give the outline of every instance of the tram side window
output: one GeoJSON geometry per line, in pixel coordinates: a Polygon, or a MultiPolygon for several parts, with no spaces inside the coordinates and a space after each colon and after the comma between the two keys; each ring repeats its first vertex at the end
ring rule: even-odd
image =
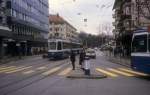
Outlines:
{"type": "Polygon", "coordinates": [[[63,42],[63,49],[70,49],[70,44],[68,43],[63,42]]]}
{"type": "Polygon", "coordinates": [[[62,50],[62,47],[61,42],[58,42],[57,50],[58,48],[58,50],[62,50]]]}
{"type": "Polygon", "coordinates": [[[133,38],[132,48],[132,52],[147,52],[147,35],[138,35],[140,36],[135,36],[134,40],[133,38]]]}

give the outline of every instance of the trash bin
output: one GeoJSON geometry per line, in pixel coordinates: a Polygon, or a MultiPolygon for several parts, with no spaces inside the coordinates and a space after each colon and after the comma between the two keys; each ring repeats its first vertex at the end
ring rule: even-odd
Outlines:
{"type": "Polygon", "coordinates": [[[89,57],[85,57],[84,66],[84,74],[86,75],[90,75],[90,58],[89,57]]]}

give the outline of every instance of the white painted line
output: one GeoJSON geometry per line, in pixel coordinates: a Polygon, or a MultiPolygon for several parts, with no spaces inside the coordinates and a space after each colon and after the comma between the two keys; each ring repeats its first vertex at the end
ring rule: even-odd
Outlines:
{"type": "Polygon", "coordinates": [[[71,72],[72,69],[70,68],[68,68],[66,69],[58,74],[58,75],[63,76],[64,76],[71,72]]]}

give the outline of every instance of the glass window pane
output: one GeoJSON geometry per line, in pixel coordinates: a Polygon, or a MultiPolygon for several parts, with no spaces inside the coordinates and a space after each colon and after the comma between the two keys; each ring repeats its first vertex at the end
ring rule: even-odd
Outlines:
{"type": "Polygon", "coordinates": [[[61,42],[58,42],[58,44],[57,49],[60,50],[62,49],[61,42]]]}
{"type": "Polygon", "coordinates": [[[49,49],[52,50],[56,50],[56,42],[50,42],[49,45],[49,49]]]}
{"type": "Polygon", "coordinates": [[[140,36],[135,36],[134,40],[133,38],[132,48],[132,52],[147,52],[147,35],[138,35],[140,36]]]}

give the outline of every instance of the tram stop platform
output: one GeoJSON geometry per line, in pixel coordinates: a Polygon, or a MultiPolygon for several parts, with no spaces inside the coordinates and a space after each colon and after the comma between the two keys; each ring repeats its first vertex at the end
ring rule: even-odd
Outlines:
{"type": "Polygon", "coordinates": [[[107,76],[102,74],[95,74],[97,73],[93,70],[90,71],[91,74],[89,75],[85,75],[83,70],[82,69],[78,67],[78,69],[77,67],[74,71],[73,69],[72,72],[70,72],[67,76],[67,78],[74,79],[100,79],[107,78],[107,76]]]}

